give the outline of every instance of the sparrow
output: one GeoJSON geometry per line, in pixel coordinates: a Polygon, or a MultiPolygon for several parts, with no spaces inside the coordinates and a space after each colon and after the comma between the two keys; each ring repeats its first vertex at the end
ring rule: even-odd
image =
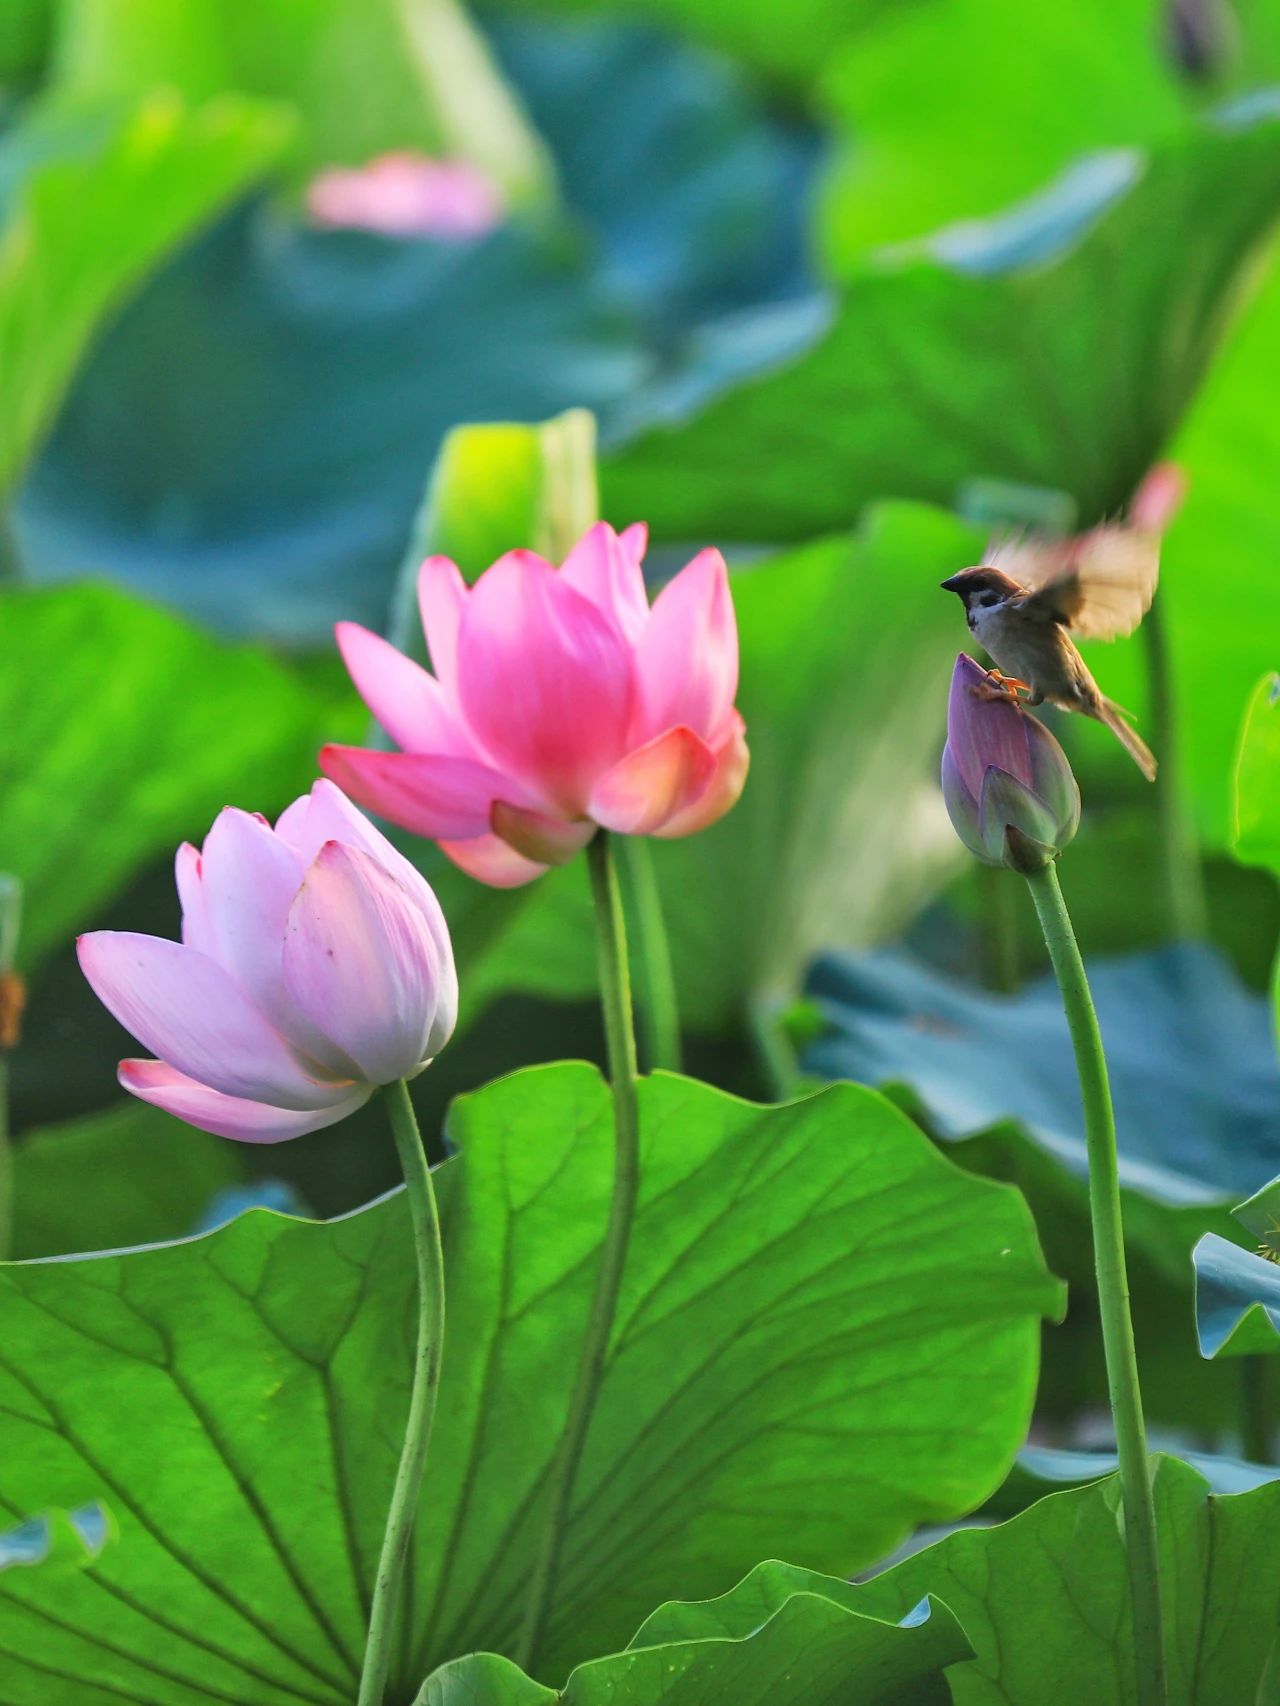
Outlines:
{"type": "Polygon", "coordinates": [[[1017,695],[1017,688],[1027,688],[1029,705],[1049,704],[1095,718],[1111,730],[1148,780],[1155,780],[1156,760],[1118,705],[1103,695],[1071,637],[1111,639],[1132,632],[1149,608],[1158,577],[1159,535],[1150,529],[1116,526],[1060,541],[1013,538],[995,544],[982,564],[967,568],[941,582],[942,588],[956,593],[965,605],[968,627],[998,667],[991,673],[995,690],[1017,695]]]}

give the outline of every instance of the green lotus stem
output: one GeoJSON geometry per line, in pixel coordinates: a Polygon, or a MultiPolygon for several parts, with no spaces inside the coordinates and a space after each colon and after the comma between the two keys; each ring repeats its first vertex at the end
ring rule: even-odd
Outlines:
{"type": "Polygon", "coordinates": [[[627,1255],[639,1184],[639,1127],[636,1085],[637,1065],[624,918],[611,837],[602,829],[588,845],[587,853],[596,923],[598,965],[613,1103],[615,1151],[612,1199],[595,1287],[564,1428],[553,1464],[542,1541],[531,1577],[522,1630],[514,1657],[531,1675],[551,1607],[574,1486],[602,1376],[627,1255]]]}
{"type": "Polygon", "coordinates": [[[1095,1266],[1111,1408],[1117,1444],[1133,1617],[1139,1706],[1167,1706],[1168,1699],[1157,1530],[1126,1269],[1114,1115],[1104,1050],[1085,970],[1053,862],[1026,876],[1060,989],[1074,1049],[1084,1111],[1095,1266]]]}
{"type": "Polygon", "coordinates": [[[16,1042],[22,1003],[22,982],[15,969],[21,921],[23,886],[20,879],[8,873],[0,873],[0,1260],[8,1259],[13,1247],[14,1209],[13,1160],[11,1135],[9,1054],[16,1042]]]}
{"type": "Polygon", "coordinates": [[[984,959],[988,986],[1000,994],[1012,994],[1019,988],[1017,919],[1015,909],[1014,879],[1005,869],[980,864],[977,869],[982,917],[984,959]]]}
{"type": "Polygon", "coordinates": [[[641,990],[640,1008],[644,1019],[646,1069],[681,1070],[682,1060],[678,1001],[668,936],[649,842],[639,836],[628,836],[621,839],[622,861],[626,877],[631,916],[636,930],[637,963],[641,990]]]}
{"type": "Polygon", "coordinates": [[[1179,724],[1162,595],[1157,595],[1142,625],[1155,749],[1160,760],[1155,785],[1167,906],[1172,933],[1177,940],[1201,940],[1207,935],[1207,910],[1203,873],[1196,832],[1185,790],[1179,724]]]}
{"type": "Polygon", "coordinates": [[[444,1263],[439,1219],[432,1179],[406,1084],[402,1079],[385,1087],[385,1098],[405,1182],[412,1223],[418,1287],[418,1327],[410,1402],[404,1441],[392,1495],[372,1599],[369,1628],[357,1706],[382,1706],[391,1652],[396,1612],[425,1469],[440,1379],[445,1317],[444,1263]]]}

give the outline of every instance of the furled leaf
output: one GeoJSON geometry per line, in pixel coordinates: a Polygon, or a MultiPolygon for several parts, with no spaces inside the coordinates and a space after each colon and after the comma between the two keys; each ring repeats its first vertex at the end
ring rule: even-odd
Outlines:
{"type": "Polygon", "coordinates": [[[240,1147],[185,1126],[167,1114],[131,1099],[101,1114],[24,1133],[14,1155],[14,1257],[26,1259],[175,1238],[194,1231],[216,1194],[241,1179],[240,1147]]]}
{"type": "Polygon", "coordinates": [[[218,644],[161,611],[101,585],[0,592],[6,666],[0,676],[0,866],[21,875],[26,887],[21,957],[30,966],[66,935],[91,923],[96,913],[140,866],[171,850],[185,837],[202,838],[214,813],[228,802],[252,809],[277,810],[313,780],[315,747],[335,718],[325,701],[258,649],[218,644]]]}
{"type": "MultiPolygon", "coordinates": [[[[1022,1438],[1035,1387],[1037,1315],[1059,1303],[1017,1194],[958,1173],[878,1096],[847,1086],[783,1108],[757,1108],[687,1080],[663,1076],[641,1082],[643,1189],[620,1306],[567,1533],[559,1589],[539,1677],[620,1646],[663,1593],[713,1594],[763,1552],[782,1549],[843,1571],[881,1554],[920,1520],[945,1520],[981,1501],[1000,1480],[1022,1438]],[[946,1239],[903,1239],[904,1220],[947,1226],[946,1239]]],[[[0,1364],[0,1500],[110,1498],[122,1540],[92,1573],[42,1597],[35,1574],[0,1592],[0,1642],[13,1706],[47,1701],[48,1665],[66,1674],[65,1706],[162,1689],[166,1706],[251,1697],[257,1705],[349,1703],[402,1425],[413,1318],[408,1215],[399,1192],[342,1221],[311,1224],[256,1211],[205,1237],[145,1251],[4,1268],[0,1364]]],[[[463,1154],[441,1170],[450,1318],[438,1423],[415,1543],[410,1606],[394,1686],[405,1699],[434,1666],[472,1649],[508,1650],[517,1631],[557,1439],[593,1277],[612,1170],[610,1097],[593,1070],[565,1064],[512,1076],[458,1103],[450,1129],[463,1154]]]]}
{"type": "Polygon", "coordinates": [[[472,1655],[445,1666],[426,1681],[415,1706],[550,1706],[613,1706],[621,1700],[644,1706],[831,1706],[948,1706],[952,1698],[943,1673],[946,1667],[970,1657],[972,1650],[947,1607],[926,1602],[899,1625],[856,1615],[836,1601],[806,1590],[793,1592],[784,1578],[749,1606],[734,1607],[741,1615],[721,1618],[723,1603],[664,1606],[624,1652],[578,1666],[558,1693],[543,1689],[494,1655],[472,1655]]]}
{"type": "MultiPolygon", "coordinates": [[[[1234,847],[1237,857],[1245,863],[1264,866],[1280,879],[1280,676],[1272,672],[1259,683],[1250,701],[1238,751],[1234,792],[1234,847]]],[[[1280,952],[1276,954],[1272,979],[1276,1021],[1280,1030],[1280,952]]],[[[1253,564],[1260,580],[1265,572],[1261,557],[1253,564]]]]}
{"type": "Polygon", "coordinates": [[[1040,205],[976,229],[958,228],[909,253],[875,256],[851,273],[825,326],[800,349],[774,353],[765,370],[740,377],[751,351],[744,352],[737,379],[712,396],[654,398],[647,429],[619,450],[601,473],[607,511],[647,514],[661,537],[782,540],[847,525],[873,497],[914,496],[948,504],[966,482],[980,476],[1069,491],[1086,523],[1121,507],[1168,439],[1205,369],[1244,266],[1280,208],[1280,122],[1263,119],[1251,127],[1209,128],[1145,154],[1129,153],[1094,173],[1085,189],[1062,185],[1040,205]],[[1028,222],[1039,219],[1039,242],[1029,241],[1028,222]]]}
{"type": "MultiPolygon", "coordinates": [[[[280,114],[271,108],[227,97],[192,109],[164,90],[88,125],[82,112],[41,119],[43,161],[21,180],[0,231],[0,370],[5,376],[0,423],[0,493],[13,486],[53,418],[89,343],[106,318],[178,243],[242,193],[275,158],[288,133],[280,114]],[[54,147],[60,126],[65,126],[68,146],[54,147]]],[[[24,146],[20,132],[3,143],[5,149],[24,146]]]]}
{"type": "Polygon", "coordinates": [[[1280,877],[1280,675],[1271,673],[1257,685],[1249,704],[1239,749],[1235,781],[1235,851],[1245,863],[1264,865],[1280,877]]]}
{"type": "Polygon", "coordinates": [[[596,424],[589,411],[576,408],[540,424],[501,422],[457,426],[446,435],[432,471],[423,512],[406,559],[396,603],[401,617],[393,636],[399,645],[426,653],[416,596],[419,564],[426,555],[442,554],[454,560],[469,582],[519,543],[558,563],[572,545],[599,517],[595,470],[596,424]]]}

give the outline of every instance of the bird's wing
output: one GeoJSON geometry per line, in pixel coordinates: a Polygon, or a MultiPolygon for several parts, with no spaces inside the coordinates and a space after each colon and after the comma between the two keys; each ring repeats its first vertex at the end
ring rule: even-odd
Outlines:
{"type": "Polygon", "coordinates": [[[1130,633],[1140,623],[1154,596],[1159,570],[1159,536],[1152,531],[1118,526],[1101,528],[1072,539],[1053,541],[1024,536],[997,541],[985,559],[1027,589],[1026,613],[1059,621],[1082,639],[1111,639],[1130,633]]]}

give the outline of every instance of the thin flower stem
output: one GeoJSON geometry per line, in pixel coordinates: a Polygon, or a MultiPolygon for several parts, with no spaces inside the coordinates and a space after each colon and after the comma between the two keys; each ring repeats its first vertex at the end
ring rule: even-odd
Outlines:
{"type": "Polygon", "coordinates": [[[10,1106],[9,1064],[7,1051],[0,1050],[0,1260],[8,1260],[13,1246],[13,1170],[10,1125],[10,1106]]]}
{"type": "Polygon", "coordinates": [[[1139,1706],[1165,1706],[1168,1700],[1156,1521],[1130,1306],[1124,1244],[1114,1116],[1103,1045],[1085,971],[1053,863],[1026,876],[1061,993],[1075,1054],[1085,1121],[1095,1265],[1111,1408],[1117,1443],[1133,1616],[1139,1706]]]}
{"type": "Polygon", "coordinates": [[[976,868],[978,874],[983,954],[987,985],[998,993],[1015,994],[1019,985],[1015,874],[1000,867],[978,864],[976,868]]]}
{"type": "Polygon", "coordinates": [[[391,1652],[397,1606],[428,1453],[440,1377],[445,1317],[444,1266],[439,1218],[432,1179],[407,1087],[402,1079],[385,1087],[385,1100],[405,1181],[412,1222],[418,1286],[418,1327],[410,1401],[404,1443],[392,1495],[372,1599],[369,1629],[357,1706],[382,1706],[391,1652]]]}
{"type": "Polygon", "coordinates": [[[1185,793],[1180,730],[1172,673],[1163,595],[1157,595],[1142,625],[1155,748],[1159,761],[1155,787],[1167,905],[1172,935],[1179,940],[1201,940],[1207,935],[1207,910],[1203,872],[1196,833],[1185,793]]]}
{"type": "Polygon", "coordinates": [[[638,835],[621,838],[621,853],[632,917],[636,932],[637,962],[641,992],[640,1006],[644,1021],[646,1069],[682,1070],[681,1039],[677,994],[668,937],[649,842],[638,835]]]}
{"type": "Polygon", "coordinates": [[[1271,1402],[1271,1359],[1264,1355],[1247,1355],[1239,1360],[1241,1456],[1249,1462],[1268,1464],[1273,1461],[1274,1419],[1271,1402]]]}
{"type": "Polygon", "coordinates": [[[625,1265],[639,1183],[639,1128],[636,1083],[637,1065],[624,920],[611,839],[602,829],[588,846],[587,854],[596,922],[598,964],[613,1103],[615,1149],[612,1199],[596,1283],[564,1429],[553,1465],[542,1542],[533,1571],[516,1658],[526,1673],[533,1670],[551,1606],[576,1477],[601,1380],[625,1265]]]}

